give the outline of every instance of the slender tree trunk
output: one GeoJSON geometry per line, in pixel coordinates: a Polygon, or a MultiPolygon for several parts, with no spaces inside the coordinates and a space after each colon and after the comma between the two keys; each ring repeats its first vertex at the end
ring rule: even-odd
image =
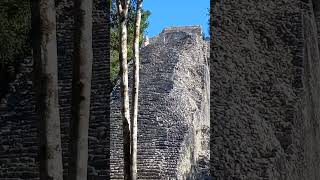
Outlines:
{"type": "Polygon", "coordinates": [[[128,82],[128,76],[127,53],[127,31],[128,9],[130,1],[130,0],[117,0],[118,13],[119,17],[120,31],[119,30],[120,44],[119,43],[120,50],[119,57],[120,63],[121,83],[120,88],[121,86],[121,107],[123,126],[123,143],[124,165],[124,179],[127,180],[131,180],[130,165],[130,114],[129,105],[128,82]]]}
{"type": "Polygon", "coordinates": [[[144,0],[137,0],[136,15],[135,24],[134,45],[133,49],[134,53],[134,71],[133,80],[132,97],[131,115],[132,113],[131,121],[131,174],[132,180],[136,180],[137,178],[137,125],[138,107],[139,85],[139,69],[140,61],[139,56],[140,50],[139,52],[140,32],[142,1],[144,0]]]}
{"type": "Polygon", "coordinates": [[[70,148],[70,157],[71,155],[69,170],[69,180],[87,180],[88,148],[88,135],[90,111],[91,80],[92,76],[92,63],[93,59],[92,42],[92,8],[93,4],[92,0],[74,0],[75,8],[75,25],[74,44],[73,69],[72,92],[72,118],[70,126],[71,127],[70,148]]]}
{"type": "Polygon", "coordinates": [[[37,111],[39,114],[39,127],[40,149],[40,179],[45,180],[63,180],[63,175],[62,157],[61,146],[60,121],[59,111],[58,92],[58,80],[57,57],[56,30],[56,13],[54,0],[32,0],[32,31],[34,70],[34,82],[37,99],[37,111]]]}

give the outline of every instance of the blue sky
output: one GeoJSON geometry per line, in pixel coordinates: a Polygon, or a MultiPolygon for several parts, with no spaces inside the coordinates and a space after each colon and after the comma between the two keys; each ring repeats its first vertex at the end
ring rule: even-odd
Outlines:
{"type": "Polygon", "coordinates": [[[196,25],[201,25],[205,34],[208,35],[208,24],[209,14],[208,16],[209,10],[210,0],[143,0],[143,9],[151,11],[151,15],[149,19],[149,27],[147,30],[147,34],[149,37],[153,37],[161,32],[163,28],[170,26],[196,25]]]}

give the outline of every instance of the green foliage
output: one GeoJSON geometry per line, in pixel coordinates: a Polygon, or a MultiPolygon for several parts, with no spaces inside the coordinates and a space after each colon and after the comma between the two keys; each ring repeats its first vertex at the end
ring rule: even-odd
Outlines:
{"type": "Polygon", "coordinates": [[[24,1],[18,0],[1,0],[0,3],[0,58],[0,62],[6,64],[13,64],[17,60],[21,58],[25,57],[30,54],[31,50],[31,46],[28,42],[29,34],[31,27],[31,17],[30,19],[31,14],[29,1],[23,0],[24,1]]]}
{"type": "MultiPolygon", "coordinates": [[[[119,74],[120,65],[119,58],[119,43],[120,39],[119,34],[119,30],[117,12],[117,8],[115,4],[115,3],[112,4],[111,15],[111,81],[114,82],[117,78],[119,74]]],[[[134,38],[135,16],[135,3],[137,3],[133,0],[129,8],[128,21],[128,60],[130,61],[133,57],[133,48],[134,38]]],[[[140,38],[140,44],[142,44],[144,33],[148,27],[149,23],[148,24],[148,19],[151,14],[150,11],[148,11],[142,10],[140,38]]]]}
{"type": "MultiPolygon", "coordinates": [[[[31,17],[30,0],[0,0],[0,63],[9,64],[15,64],[17,60],[22,59],[30,55],[31,55],[30,37],[29,35],[31,28],[31,17]]],[[[114,0],[113,1],[111,11],[111,80],[114,81],[118,77],[119,71],[119,31],[117,17],[117,9],[114,0]]],[[[135,8],[136,0],[133,0],[129,9],[128,34],[128,59],[132,59],[133,55],[133,45],[134,35],[135,13],[135,8]]],[[[149,11],[142,10],[141,30],[140,41],[142,44],[144,33],[148,26],[148,18],[150,15],[149,11]]]]}

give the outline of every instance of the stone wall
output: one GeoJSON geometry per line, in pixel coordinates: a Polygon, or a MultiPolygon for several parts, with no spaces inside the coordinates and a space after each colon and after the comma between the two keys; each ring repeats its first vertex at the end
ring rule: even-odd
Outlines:
{"type": "MultiPolygon", "coordinates": [[[[154,42],[141,49],[140,91],[139,100],[138,131],[138,173],[139,179],[179,179],[194,178],[203,179],[208,176],[209,172],[209,78],[209,72],[207,59],[208,55],[208,43],[204,41],[200,33],[188,32],[188,28],[177,28],[173,31],[164,31],[159,35],[160,39],[167,39],[163,41],[154,42]]],[[[112,93],[111,106],[111,155],[110,159],[111,165],[111,179],[123,179],[123,172],[122,133],[121,129],[122,123],[120,111],[119,82],[112,93]]],[[[132,66],[130,66],[129,77],[131,77],[132,71],[132,66]]],[[[195,32],[202,31],[199,27],[195,32]]]]}
{"type": "Polygon", "coordinates": [[[186,33],[195,34],[199,36],[202,36],[202,30],[201,26],[187,26],[177,27],[174,26],[170,27],[164,28],[162,32],[158,35],[149,39],[149,43],[156,44],[156,43],[160,45],[166,42],[166,37],[164,36],[160,36],[163,34],[170,34],[170,33],[182,31],[186,33]]]}
{"type": "MultiPolygon", "coordinates": [[[[141,80],[138,130],[138,171],[139,179],[205,179],[209,177],[208,167],[210,158],[211,176],[215,179],[264,179],[316,180],[320,178],[319,104],[320,87],[319,57],[320,3],[316,0],[288,0],[268,1],[232,0],[211,0],[212,24],[210,63],[210,77],[208,67],[208,46],[201,35],[199,27],[173,27],[165,29],[160,35],[150,39],[150,44],[141,49],[141,80]],[[210,125],[209,122],[209,93],[210,95],[210,125]],[[210,154],[209,151],[209,127],[210,131],[210,154]]],[[[114,88],[110,97],[111,88],[109,78],[109,45],[108,14],[106,1],[96,0],[94,14],[94,54],[91,114],[89,136],[89,179],[109,179],[109,175],[114,179],[122,179],[122,138],[120,109],[119,84],[114,88]]],[[[38,179],[38,152],[37,123],[32,85],[32,60],[27,58],[21,65],[16,80],[10,84],[9,92],[0,102],[0,179],[38,179]]],[[[59,68],[59,96],[62,127],[64,169],[67,169],[68,153],[68,133],[71,108],[71,74],[73,19],[72,15],[73,7],[71,0],[57,0],[57,29],[59,68]]]]}
{"type": "Polygon", "coordinates": [[[0,101],[0,122],[1,126],[0,135],[0,178],[7,179],[11,178],[14,179],[35,179],[38,175],[38,150],[37,127],[34,104],[32,88],[32,82],[29,75],[32,70],[32,63],[31,59],[26,59],[22,64],[20,73],[17,75],[16,80],[12,83],[10,85],[9,93],[0,101]]]}
{"type": "MultiPolygon", "coordinates": [[[[32,86],[32,59],[26,59],[21,65],[19,73],[16,80],[10,84],[10,89],[6,97],[0,100],[0,122],[1,126],[0,135],[0,179],[38,179],[38,165],[39,167],[38,154],[37,123],[35,112],[35,107],[34,96],[32,86]]],[[[89,179],[108,179],[109,175],[109,98],[109,94],[111,91],[111,84],[109,80],[109,64],[110,60],[109,45],[109,29],[108,6],[106,1],[94,0],[93,25],[93,57],[94,55],[93,68],[90,126],[89,135],[89,179]]],[[[68,156],[68,140],[69,134],[68,130],[71,110],[71,92],[73,33],[73,7],[72,0],[56,0],[57,12],[57,30],[59,73],[59,95],[63,150],[64,172],[66,175],[68,156]]]]}
{"type": "Polygon", "coordinates": [[[320,166],[319,155],[320,146],[319,131],[319,117],[320,113],[319,98],[319,53],[317,39],[317,32],[312,3],[306,0],[253,1],[245,0],[229,1],[231,0],[217,1],[211,0],[211,9],[217,11],[222,10],[214,15],[211,20],[212,26],[211,57],[210,62],[211,84],[211,174],[214,179],[265,179],[316,180],[320,178],[319,170],[320,166]]]}

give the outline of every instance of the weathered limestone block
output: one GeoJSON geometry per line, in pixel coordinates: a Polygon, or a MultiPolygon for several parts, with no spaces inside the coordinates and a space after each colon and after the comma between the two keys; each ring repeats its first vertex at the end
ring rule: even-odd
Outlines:
{"type": "Polygon", "coordinates": [[[237,179],[241,180],[256,179],[280,180],[284,179],[297,180],[316,180],[320,178],[319,170],[320,166],[319,155],[320,150],[319,125],[320,117],[319,94],[320,90],[319,57],[317,38],[317,32],[312,4],[308,1],[292,0],[283,0],[273,1],[226,0],[213,2],[211,8],[222,9],[221,13],[217,13],[213,20],[210,67],[211,78],[211,173],[214,179],[237,179]]]}

